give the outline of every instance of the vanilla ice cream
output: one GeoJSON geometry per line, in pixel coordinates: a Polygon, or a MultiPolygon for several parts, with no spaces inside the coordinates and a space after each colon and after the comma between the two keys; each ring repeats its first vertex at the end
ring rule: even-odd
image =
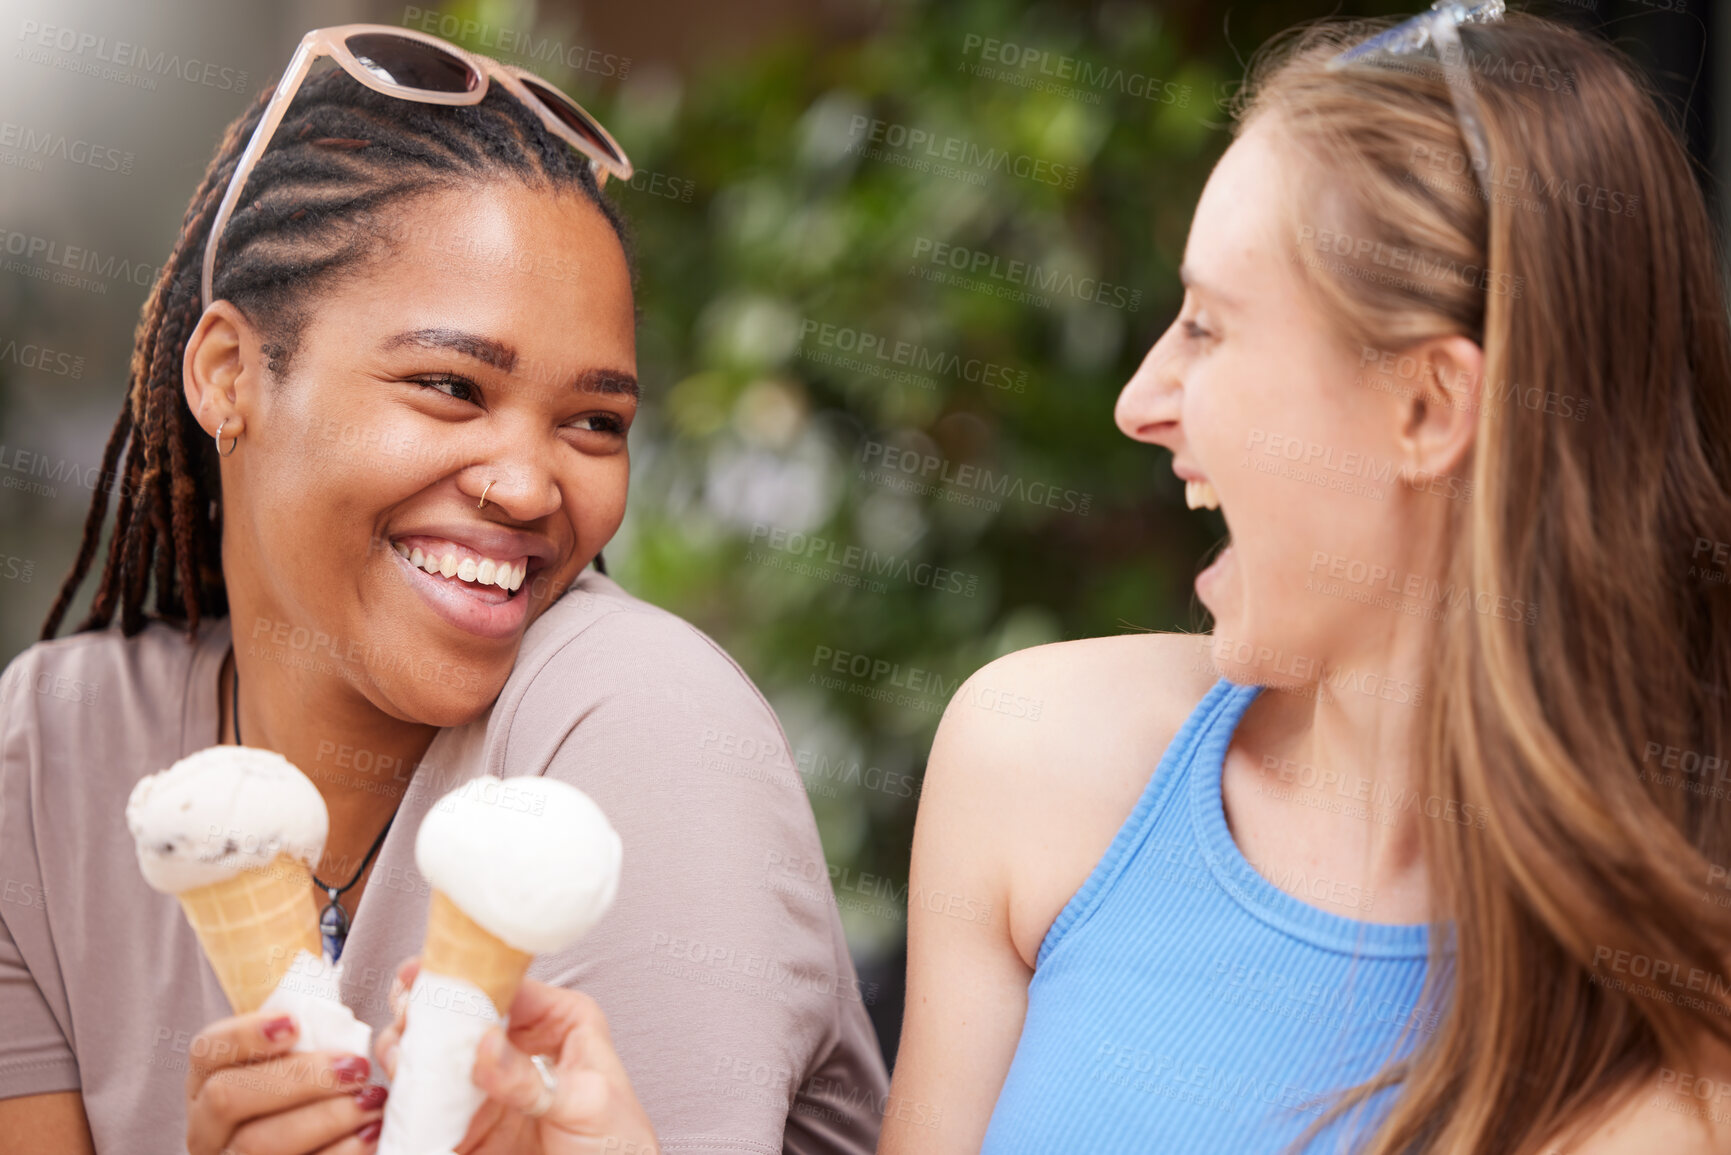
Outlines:
{"type": "Polygon", "coordinates": [[[488,1027],[504,1018],[532,954],[567,948],[601,918],[616,895],[622,844],[599,807],[575,786],[542,776],[483,777],[467,782],[441,799],[423,820],[416,839],[416,863],[433,890],[421,969],[412,988],[377,1155],[447,1155],[462,1138],[485,1097],[470,1079],[477,1047],[488,1027]]]}
{"type": "Polygon", "coordinates": [[[622,852],[621,841],[602,811],[582,790],[561,781],[540,776],[501,778],[484,775],[442,797],[422,822],[416,841],[416,864],[432,888],[442,892],[475,922],[507,944],[529,954],[559,950],[580,938],[600,919],[616,895],[622,852]]]}

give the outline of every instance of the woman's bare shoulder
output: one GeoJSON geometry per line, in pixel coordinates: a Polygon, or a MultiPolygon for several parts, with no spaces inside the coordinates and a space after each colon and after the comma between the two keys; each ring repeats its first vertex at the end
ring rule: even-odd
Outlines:
{"type": "Polygon", "coordinates": [[[961,685],[948,706],[939,732],[949,746],[984,756],[998,772],[1015,768],[1036,774],[1055,763],[1129,756],[1139,760],[1154,744],[1156,757],[1218,677],[1209,656],[1207,635],[1145,633],[1059,642],[1012,652],[984,666],[961,685]]]}
{"type": "Polygon", "coordinates": [[[1050,923],[1096,863],[1135,804],[1166,747],[1218,677],[1207,653],[1207,637],[1179,634],[1139,634],[1055,643],[1009,654],[983,667],[959,687],[946,710],[927,765],[916,843],[916,864],[941,831],[944,855],[966,863],[971,882],[1004,902],[1016,951],[1029,966],[1050,923]]]}

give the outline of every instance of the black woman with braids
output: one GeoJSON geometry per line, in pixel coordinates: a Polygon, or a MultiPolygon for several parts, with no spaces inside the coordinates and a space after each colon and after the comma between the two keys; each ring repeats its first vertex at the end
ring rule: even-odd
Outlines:
{"type": "Polygon", "coordinates": [[[765,882],[765,862],[822,863],[815,826],[775,716],[741,670],[696,628],[627,594],[601,571],[601,550],[622,522],[628,482],[627,434],[637,409],[632,272],[622,222],[597,182],[631,170],[605,131],[544,82],[416,32],[354,25],[310,33],[281,84],[231,126],[194,197],[138,327],[127,395],[103,458],[124,480],[87,615],[56,637],[99,553],[109,502],[96,494],[76,561],[36,644],[7,666],[0,690],[0,1152],[359,1154],[376,1146],[396,1040],[394,987],[421,941],[429,895],[412,853],[421,817],[451,788],[483,774],[549,774],[576,784],[604,808],[627,848],[617,900],[576,948],[537,957],[509,1023],[484,1040],[473,1077],[487,1095],[461,1152],[866,1152],[874,1146],[887,1081],[833,905],[765,882]],[[264,1013],[234,1016],[177,905],[144,884],[122,816],[133,783],[196,750],[221,742],[276,750],[307,773],[325,798],[331,830],[315,879],[349,1007],[379,1032],[372,1056],[294,1050],[296,1023],[264,1013]],[[321,54],[341,66],[309,74],[321,54]]]}

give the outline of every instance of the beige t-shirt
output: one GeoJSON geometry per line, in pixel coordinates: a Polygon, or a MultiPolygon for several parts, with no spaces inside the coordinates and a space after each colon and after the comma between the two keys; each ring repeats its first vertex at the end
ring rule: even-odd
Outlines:
{"type": "MultiPolygon", "coordinates": [[[[578,785],[605,810],[626,848],[616,904],[573,949],[536,958],[531,977],[588,991],[604,1008],[622,1061],[666,1151],[748,1154],[872,1151],[887,1093],[887,1077],[865,1008],[877,992],[856,979],[834,905],[775,885],[774,863],[824,861],[813,818],[776,717],[744,673],[702,632],[590,571],[529,628],[513,671],[488,716],[438,734],[414,775],[355,914],[344,956],[344,1001],[375,1029],[389,1022],[389,989],[397,962],[420,949],[430,889],[413,862],[419,820],[446,791],[475,776],[547,774],[578,785]]],[[[32,645],[0,677],[0,1098],[80,1088],[99,1154],[184,1152],[184,1079],[189,1041],[204,1025],[230,1012],[177,901],[143,882],[123,805],[137,779],[218,741],[217,673],[230,641],[229,621],[202,622],[196,646],[176,626],[155,622],[130,640],[114,628],[32,645]]],[[[410,775],[406,768],[369,765],[365,753],[333,748],[319,754],[363,782],[410,775]]],[[[270,658],[297,660],[293,636],[270,658]]],[[[272,645],[270,634],[237,645],[272,645]]]]}

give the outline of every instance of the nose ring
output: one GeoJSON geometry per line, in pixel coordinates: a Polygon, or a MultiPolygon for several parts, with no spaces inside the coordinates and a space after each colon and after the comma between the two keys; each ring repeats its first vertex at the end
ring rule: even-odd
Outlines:
{"type": "Polygon", "coordinates": [[[489,480],[482,493],[476,509],[484,508],[487,493],[494,481],[489,480]]]}

